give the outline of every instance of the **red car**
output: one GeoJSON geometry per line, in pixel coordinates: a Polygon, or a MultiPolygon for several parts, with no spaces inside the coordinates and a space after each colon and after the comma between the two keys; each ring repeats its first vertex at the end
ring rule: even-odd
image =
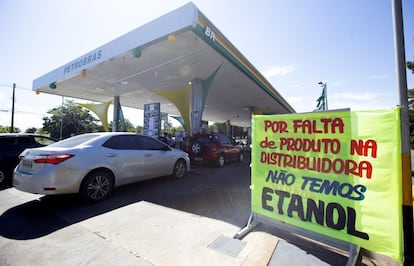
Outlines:
{"type": "Polygon", "coordinates": [[[232,138],[222,134],[208,133],[210,134],[197,134],[192,137],[189,144],[187,152],[190,156],[191,162],[211,162],[215,163],[218,167],[223,167],[226,162],[231,161],[235,161],[242,162],[244,159],[243,149],[241,145],[237,144],[235,140],[232,138]]]}

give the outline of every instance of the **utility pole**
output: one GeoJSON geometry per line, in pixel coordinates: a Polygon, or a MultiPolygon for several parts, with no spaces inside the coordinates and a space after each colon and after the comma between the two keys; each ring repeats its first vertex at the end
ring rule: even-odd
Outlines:
{"type": "Polygon", "coordinates": [[[64,108],[64,96],[62,96],[61,111],[60,132],[60,140],[64,139],[63,138],[63,124],[64,108]]]}
{"type": "Polygon", "coordinates": [[[14,114],[15,98],[15,91],[16,85],[17,84],[13,83],[13,87],[12,100],[12,109],[11,122],[11,126],[9,131],[10,133],[14,133],[14,114]]]}
{"type": "Polygon", "coordinates": [[[403,204],[402,208],[403,222],[403,234],[404,256],[404,265],[413,265],[414,261],[414,252],[413,219],[412,188],[411,160],[410,137],[408,103],[408,95],[406,73],[406,65],[404,41],[404,37],[402,11],[402,0],[392,0],[393,25],[394,33],[395,56],[397,81],[401,120],[401,148],[402,170],[402,188],[403,204]]]}

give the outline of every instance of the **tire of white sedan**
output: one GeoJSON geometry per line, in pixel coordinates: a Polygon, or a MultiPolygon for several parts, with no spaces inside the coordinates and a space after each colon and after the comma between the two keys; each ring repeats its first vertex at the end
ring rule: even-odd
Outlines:
{"type": "Polygon", "coordinates": [[[185,176],[186,175],[187,167],[186,163],[183,159],[179,159],[175,164],[174,166],[173,173],[173,177],[177,178],[181,178],[185,176]]]}
{"type": "Polygon", "coordinates": [[[114,180],[112,175],[106,171],[101,170],[92,172],[86,176],[81,185],[80,190],[80,194],[86,201],[91,202],[95,202],[103,200],[107,198],[111,193],[113,189],[114,184],[114,180]]]}

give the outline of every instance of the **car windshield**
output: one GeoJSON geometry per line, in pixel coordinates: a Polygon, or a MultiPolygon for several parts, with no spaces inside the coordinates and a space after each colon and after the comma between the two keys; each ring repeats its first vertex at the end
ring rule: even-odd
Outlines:
{"type": "Polygon", "coordinates": [[[197,138],[196,141],[201,143],[205,143],[216,142],[218,141],[218,137],[215,135],[209,135],[205,136],[202,136],[197,138]]]}
{"type": "Polygon", "coordinates": [[[69,138],[55,143],[48,146],[55,147],[68,148],[77,146],[88,141],[97,137],[98,136],[100,136],[97,134],[89,134],[85,135],[81,135],[69,138]]]}

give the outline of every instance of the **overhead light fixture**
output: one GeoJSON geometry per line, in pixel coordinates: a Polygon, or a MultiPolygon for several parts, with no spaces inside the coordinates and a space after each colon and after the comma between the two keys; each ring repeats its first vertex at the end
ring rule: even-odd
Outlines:
{"type": "Polygon", "coordinates": [[[138,48],[134,48],[132,52],[132,53],[135,58],[139,58],[142,54],[141,50],[138,48]]]}
{"type": "Polygon", "coordinates": [[[85,69],[81,71],[80,76],[83,78],[87,77],[86,76],[86,69],[85,69]]]}
{"type": "Polygon", "coordinates": [[[49,84],[49,88],[52,89],[56,89],[57,85],[56,86],[56,82],[53,82],[49,84]]]}
{"type": "Polygon", "coordinates": [[[174,43],[176,41],[176,37],[175,34],[171,34],[168,36],[168,40],[170,43],[174,43]]]}

